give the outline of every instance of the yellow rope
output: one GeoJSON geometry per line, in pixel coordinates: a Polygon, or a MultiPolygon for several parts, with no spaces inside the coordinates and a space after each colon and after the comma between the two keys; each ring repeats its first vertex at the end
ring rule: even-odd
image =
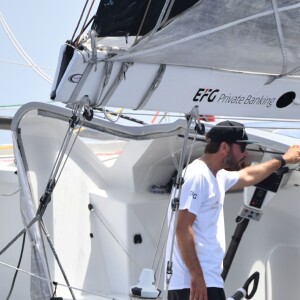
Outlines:
{"type": "Polygon", "coordinates": [[[4,146],[0,146],[0,150],[11,149],[14,147],[11,145],[2,145],[4,146]]]}

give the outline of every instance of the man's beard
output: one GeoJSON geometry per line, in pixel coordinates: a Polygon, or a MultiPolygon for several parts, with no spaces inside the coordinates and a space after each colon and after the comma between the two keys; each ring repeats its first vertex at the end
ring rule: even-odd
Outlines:
{"type": "Polygon", "coordinates": [[[226,159],[226,163],[228,167],[227,169],[233,171],[239,171],[242,167],[241,165],[244,159],[241,159],[241,160],[237,162],[234,158],[234,157],[231,152],[232,151],[230,151],[227,156],[226,159]]]}

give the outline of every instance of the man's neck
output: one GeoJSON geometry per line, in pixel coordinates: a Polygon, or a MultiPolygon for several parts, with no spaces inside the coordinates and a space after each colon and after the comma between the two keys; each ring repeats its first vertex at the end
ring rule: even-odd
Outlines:
{"type": "Polygon", "coordinates": [[[218,173],[218,171],[224,168],[223,166],[222,159],[218,156],[220,155],[214,154],[206,154],[199,158],[199,159],[203,161],[207,166],[215,177],[217,173],[218,173]]]}

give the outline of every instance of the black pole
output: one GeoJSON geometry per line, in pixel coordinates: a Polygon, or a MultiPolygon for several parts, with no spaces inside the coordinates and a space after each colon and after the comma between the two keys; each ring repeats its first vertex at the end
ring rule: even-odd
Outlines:
{"type": "Polygon", "coordinates": [[[223,271],[221,275],[224,281],[225,281],[230,268],[240,242],[249,222],[249,219],[245,218],[237,217],[236,222],[238,222],[238,223],[230,244],[227,251],[223,261],[223,271]]]}

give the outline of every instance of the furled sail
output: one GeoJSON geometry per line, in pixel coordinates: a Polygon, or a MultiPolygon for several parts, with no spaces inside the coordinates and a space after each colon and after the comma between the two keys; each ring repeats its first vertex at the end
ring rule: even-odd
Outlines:
{"type": "Polygon", "coordinates": [[[159,63],[225,70],[230,70],[280,75],[285,74],[300,75],[300,53],[299,49],[300,15],[300,2],[291,0],[279,1],[242,1],[238,0],[226,1],[219,0],[213,1],[199,1],[192,9],[187,11],[154,35],[150,40],[144,39],[136,46],[124,54],[124,60],[129,61],[147,63],[159,63]]]}
{"type": "Polygon", "coordinates": [[[63,61],[59,58],[59,66],[51,94],[53,100],[63,102],[71,106],[86,98],[92,107],[123,107],[135,109],[189,113],[197,105],[202,114],[279,118],[298,118],[300,111],[299,101],[300,87],[299,83],[300,67],[299,47],[300,17],[300,2],[292,0],[252,1],[233,0],[229,1],[214,1],[204,0],[196,2],[188,1],[185,7],[174,10],[178,1],[167,0],[162,2],[155,1],[147,9],[144,2],[139,4],[128,2],[101,1],[96,17],[92,26],[97,32],[91,31],[88,39],[82,39],[78,46],[64,45],[61,51],[61,57],[71,48],[74,52],[66,68],[61,68],[63,61]],[[99,36],[110,35],[115,36],[139,34],[134,44],[128,48],[115,47],[113,43],[108,46],[99,36]],[[121,14],[122,4],[126,7],[121,14]]]}

